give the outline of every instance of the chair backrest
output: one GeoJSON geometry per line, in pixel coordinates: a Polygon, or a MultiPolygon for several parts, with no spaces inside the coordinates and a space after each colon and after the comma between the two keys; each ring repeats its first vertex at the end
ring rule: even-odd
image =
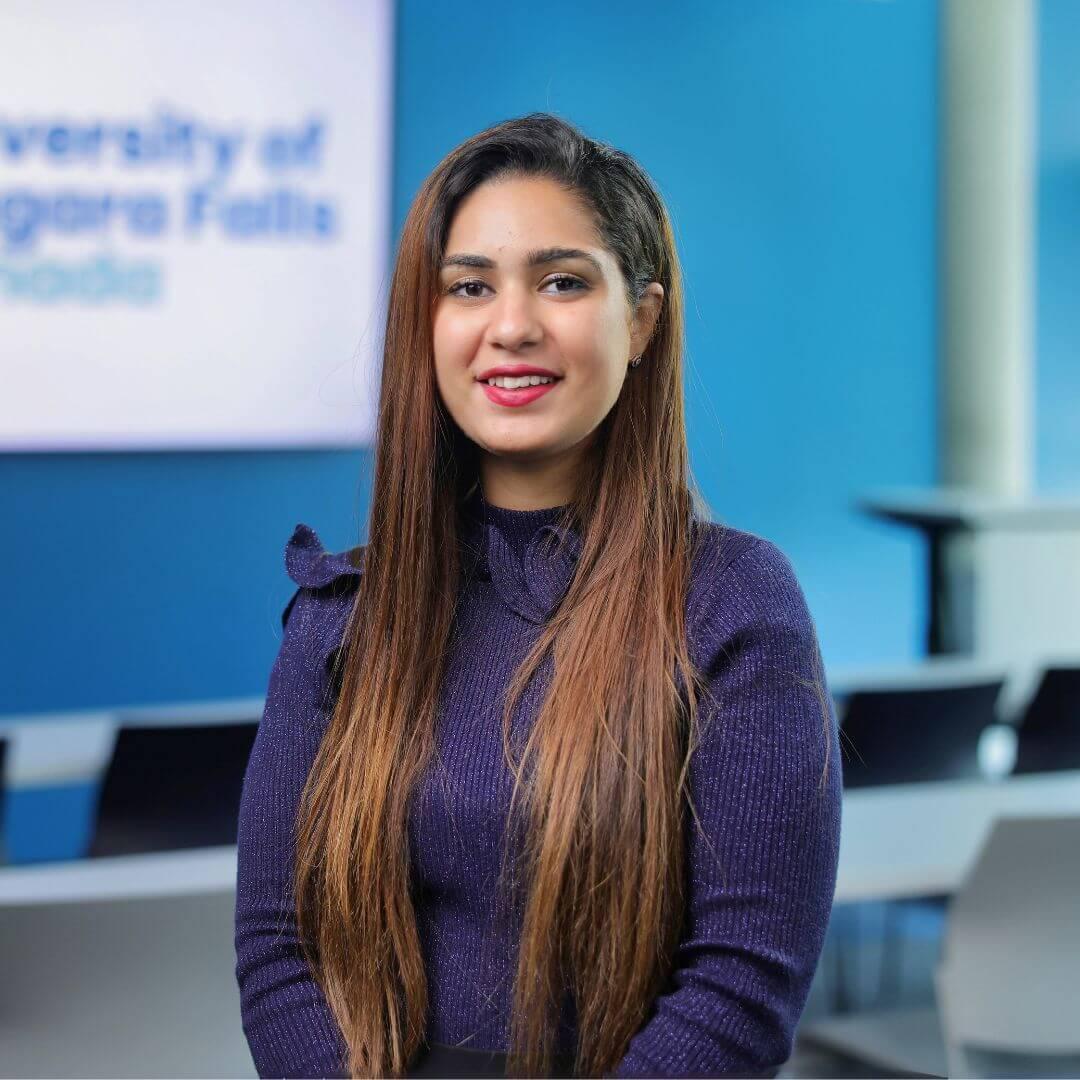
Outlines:
{"type": "Polygon", "coordinates": [[[946,1041],[988,1051],[1080,1055],[1080,826],[1080,817],[999,818],[973,867],[950,906],[937,985],[946,1041]]]}
{"type": "Polygon", "coordinates": [[[169,726],[121,727],[99,796],[95,834],[88,854],[97,856],[223,845],[237,842],[236,828],[244,774],[258,727],[258,722],[169,726]]]}
{"type": "Polygon", "coordinates": [[[1034,695],[1024,711],[1017,729],[1017,754],[1014,772],[1034,772],[1080,768],[1080,667],[1066,667],[1052,666],[1045,670],[1034,695]]]}
{"type": "Polygon", "coordinates": [[[840,739],[844,754],[843,774],[845,787],[980,777],[979,739],[985,729],[996,721],[995,705],[1004,684],[1004,678],[989,678],[961,685],[855,690],[850,696],[842,718],[840,739]]]}

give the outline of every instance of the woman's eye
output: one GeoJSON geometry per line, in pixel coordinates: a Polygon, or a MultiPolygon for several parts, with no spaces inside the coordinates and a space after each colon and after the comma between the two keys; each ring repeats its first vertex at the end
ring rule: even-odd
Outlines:
{"type": "MultiPolygon", "coordinates": [[[[478,294],[463,291],[473,288],[483,289],[488,288],[487,283],[477,279],[467,279],[454,284],[446,291],[450,295],[461,295],[469,299],[479,299],[478,294]]],[[[567,282],[573,288],[556,288],[555,293],[560,294],[577,291],[588,287],[581,279],[568,275],[557,275],[547,280],[546,285],[560,285],[567,282]]]]}
{"type": "MultiPolygon", "coordinates": [[[[459,295],[459,291],[465,289],[472,287],[487,287],[485,282],[475,279],[469,279],[457,283],[448,289],[447,293],[451,295],[459,295]]],[[[477,298],[474,294],[467,294],[467,298],[477,298]]]]}
{"type": "MultiPolygon", "coordinates": [[[[548,284],[557,284],[565,282],[575,286],[579,289],[583,289],[587,287],[584,282],[577,278],[569,275],[559,275],[550,279],[548,284]]],[[[556,293],[576,291],[575,289],[556,289],[556,293]]]]}

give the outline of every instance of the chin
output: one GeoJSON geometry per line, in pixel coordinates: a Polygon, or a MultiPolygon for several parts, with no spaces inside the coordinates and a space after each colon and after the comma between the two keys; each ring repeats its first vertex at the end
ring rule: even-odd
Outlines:
{"type": "Polygon", "coordinates": [[[539,437],[533,438],[523,437],[521,433],[516,433],[513,438],[501,438],[497,435],[477,441],[481,448],[492,454],[500,456],[544,456],[556,448],[556,440],[539,437]]]}

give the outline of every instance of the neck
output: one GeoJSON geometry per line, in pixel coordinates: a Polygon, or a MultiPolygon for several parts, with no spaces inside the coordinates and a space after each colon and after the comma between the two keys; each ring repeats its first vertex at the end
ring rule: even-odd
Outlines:
{"type": "Polygon", "coordinates": [[[576,461],[566,458],[528,466],[487,457],[481,461],[479,480],[485,501],[490,505],[512,510],[530,511],[565,506],[571,502],[577,489],[577,479],[580,474],[576,461]]]}

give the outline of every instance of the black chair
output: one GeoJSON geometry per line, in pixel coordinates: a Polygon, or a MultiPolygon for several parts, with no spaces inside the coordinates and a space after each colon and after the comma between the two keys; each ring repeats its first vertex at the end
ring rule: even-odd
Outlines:
{"type": "Polygon", "coordinates": [[[120,729],[100,793],[94,835],[88,855],[92,857],[236,844],[237,822],[244,774],[258,727],[258,721],[212,725],[124,727],[120,729]]]}
{"type": "Polygon", "coordinates": [[[1029,773],[1080,768],[1080,667],[1053,667],[1044,670],[1041,680],[1018,725],[1015,773],[1029,773]]]}
{"type": "Polygon", "coordinates": [[[977,751],[982,732],[997,720],[995,707],[1005,679],[989,678],[969,684],[859,690],[851,693],[841,721],[840,737],[843,750],[843,779],[845,788],[949,779],[976,778],[982,775],[977,751]]]}

